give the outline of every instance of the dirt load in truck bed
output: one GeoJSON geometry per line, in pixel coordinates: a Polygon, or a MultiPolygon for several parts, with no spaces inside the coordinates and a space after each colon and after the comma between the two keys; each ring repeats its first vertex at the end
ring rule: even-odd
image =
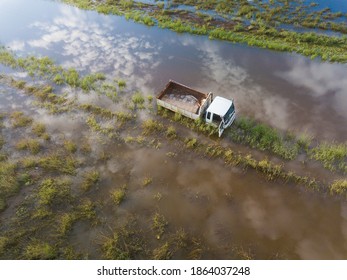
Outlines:
{"type": "Polygon", "coordinates": [[[159,94],[158,99],[195,114],[197,114],[202,103],[203,104],[207,97],[207,94],[202,93],[180,84],[173,81],[170,81],[164,90],[159,94]]]}

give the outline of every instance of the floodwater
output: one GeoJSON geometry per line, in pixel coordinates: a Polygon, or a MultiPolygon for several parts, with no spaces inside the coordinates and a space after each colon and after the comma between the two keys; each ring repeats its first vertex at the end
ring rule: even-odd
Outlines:
{"type": "Polygon", "coordinates": [[[147,94],[157,94],[170,79],[183,83],[206,92],[211,91],[218,95],[234,98],[239,114],[252,117],[284,130],[291,130],[297,133],[305,132],[320,139],[342,141],[346,140],[347,128],[345,124],[347,120],[347,65],[322,63],[318,59],[313,61],[307,58],[293,54],[286,54],[218,41],[210,41],[206,37],[176,34],[168,30],[163,30],[129,22],[119,17],[100,15],[94,12],[88,12],[54,2],[46,1],[17,1],[1,1],[0,34],[0,42],[18,52],[26,54],[31,53],[50,56],[66,67],[74,67],[81,71],[102,71],[127,80],[128,84],[140,89],[147,94]],[[24,12],[30,8],[30,14],[24,12]]]}
{"type": "MultiPolygon", "coordinates": [[[[140,90],[146,94],[157,94],[170,78],[206,92],[212,91],[216,94],[234,99],[239,115],[252,117],[281,129],[308,133],[320,140],[347,141],[347,65],[322,63],[318,60],[313,61],[298,55],[274,52],[226,42],[208,40],[208,38],[176,33],[129,22],[120,17],[100,15],[94,12],[86,11],[55,2],[36,0],[2,0],[0,4],[0,42],[21,55],[32,54],[49,56],[65,67],[74,67],[83,72],[100,71],[111,77],[126,79],[128,87],[140,90]]],[[[243,250],[252,257],[260,259],[276,258],[303,259],[347,259],[347,206],[345,202],[320,194],[310,192],[283,182],[268,182],[255,172],[225,166],[221,161],[198,158],[194,153],[180,151],[164,141],[161,149],[109,143],[106,150],[111,158],[101,163],[92,158],[87,168],[99,169],[102,179],[98,191],[93,193],[94,199],[103,201],[102,218],[111,227],[129,215],[136,215],[149,233],[151,217],[158,210],[168,221],[168,230],[173,232],[181,228],[193,236],[198,236],[208,250],[203,254],[202,258],[235,258],[235,251],[243,250]],[[128,186],[126,200],[115,210],[111,206],[110,189],[124,184],[128,186]],[[151,177],[152,183],[146,187],[139,187],[145,177],[151,177]],[[177,157],[168,157],[166,152],[177,152],[177,157]]],[[[100,153],[101,145],[96,136],[88,131],[81,119],[81,115],[64,115],[57,117],[49,115],[42,110],[32,111],[33,116],[46,124],[49,132],[59,141],[59,136],[63,133],[76,140],[87,137],[92,146],[92,155],[100,153]]],[[[89,229],[84,225],[76,224],[69,239],[75,248],[91,258],[101,258],[95,242],[95,229],[89,229]]],[[[9,106],[0,105],[0,112],[9,108],[30,108],[30,102],[16,98],[14,93],[3,87],[0,91],[0,100],[9,106]]]]}

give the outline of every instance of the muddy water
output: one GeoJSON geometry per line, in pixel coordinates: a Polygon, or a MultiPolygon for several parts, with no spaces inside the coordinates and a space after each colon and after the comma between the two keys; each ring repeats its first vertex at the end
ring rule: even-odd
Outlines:
{"type": "MultiPolygon", "coordinates": [[[[279,53],[222,42],[210,41],[206,38],[187,35],[178,35],[172,32],[135,24],[118,17],[98,15],[54,2],[53,1],[0,1],[0,42],[21,54],[31,53],[53,57],[64,66],[74,67],[83,72],[102,71],[113,77],[120,77],[126,80],[129,87],[140,89],[147,94],[156,94],[170,78],[205,91],[213,91],[221,95],[234,98],[239,114],[251,116],[280,128],[294,130],[298,132],[308,131],[320,139],[346,140],[347,132],[346,122],[347,92],[346,76],[347,65],[320,63],[296,55],[279,53]]],[[[2,85],[0,92],[0,110],[5,111],[10,108],[31,112],[34,118],[44,122],[53,139],[59,141],[60,134],[77,140],[87,138],[93,149],[86,169],[99,169],[102,179],[97,190],[91,194],[96,201],[102,202],[98,214],[107,227],[111,228],[130,215],[137,216],[148,240],[154,246],[158,245],[150,226],[153,213],[160,212],[169,223],[167,231],[172,232],[182,228],[188,233],[201,239],[208,250],[202,257],[207,258],[235,258],[235,251],[244,250],[250,257],[259,258],[321,259],[347,259],[347,207],[345,202],[306,191],[301,188],[277,182],[270,183],[254,172],[228,167],[218,160],[201,159],[193,153],[183,151],[164,140],[160,149],[140,147],[136,145],[113,143],[104,146],[98,135],[89,131],[79,115],[64,114],[58,117],[48,115],[42,110],[31,111],[31,104],[27,99],[22,103],[18,93],[2,85]],[[109,191],[127,184],[127,195],[125,200],[118,208],[113,206],[109,191]],[[100,162],[97,155],[103,150],[108,152],[109,159],[100,162]],[[147,186],[143,186],[143,178],[151,178],[152,182],[147,186]],[[167,152],[177,152],[177,156],[172,158],[167,156],[167,152]]],[[[105,229],[88,227],[86,223],[77,223],[68,238],[75,249],[92,258],[100,258],[97,235],[105,229]]]]}
{"type": "MultiPolygon", "coordinates": [[[[164,215],[169,224],[168,231],[175,231],[182,228],[188,233],[203,239],[204,245],[210,249],[203,258],[235,258],[235,250],[240,247],[252,257],[263,259],[276,258],[303,259],[345,259],[347,255],[346,229],[347,225],[345,204],[308,192],[296,187],[279,182],[269,183],[254,172],[245,172],[237,168],[226,167],[218,161],[197,159],[195,154],[178,152],[177,158],[170,158],[166,154],[172,147],[164,145],[158,152],[147,148],[122,147],[117,157],[110,159],[103,169],[103,177],[108,178],[101,193],[102,199],[107,205],[112,204],[108,195],[109,191],[116,186],[128,184],[127,199],[115,212],[112,207],[105,207],[103,215],[110,225],[116,224],[120,217],[134,215],[143,223],[142,227],[153,240],[153,233],[150,229],[152,213],[158,212],[164,215]],[[146,187],[142,187],[142,179],[149,176],[153,181],[146,187]]],[[[94,240],[86,238],[83,242],[90,244],[94,240]]]]}

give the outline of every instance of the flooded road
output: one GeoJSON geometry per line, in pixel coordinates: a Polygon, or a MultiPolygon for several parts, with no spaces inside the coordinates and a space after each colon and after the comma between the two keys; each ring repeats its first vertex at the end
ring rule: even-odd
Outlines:
{"type": "MultiPolygon", "coordinates": [[[[199,245],[202,251],[200,258],[313,259],[347,259],[347,206],[345,202],[320,193],[315,193],[281,181],[269,182],[254,171],[228,166],[219,160],[202,158],[163,139],[151,147],[103,140],[97,133],[89,131],[83,119],[86,115],[74,112],[56,116],[49,115],[44,109],[33,110],[27,98],[18,98],[18,91],[0,85],[0,113],[10,110],[22,110],[31,114],[34,119],[43,122],[55,142],[60,143],[66,138],[72,139],[78,143],[84,138],[89,143],[91,151],[89,156],[78,154],[79,159],[86,165],[77,172],[94,169],[99,171],[101,179],[96,189],[87,194],[91,200],[97,202],[96,211],[100,221],[92,226],[84,222],[75,223],[67,239],[76,251],[89,258],[102,258],[99,235],[107,235],[110,228],[115,228],[130,217],[136,217],[137,225],[147,242],[148,250],[162,246],[170,240],[172,234],[182,229],[199,245]],[[162,238],[157,238],[151,225],[154,213],[159,213],[168,221],[162,238]],[[110,195],[111,190],[126,186],[126,198],[116,207],[110,195]]],[[[255,118],[283,130],[290,130],[296,133],[306,132],[321,140],[347,141],[347,65],[322,63],[317,60],[313,61],[298,55],[262,50],[241,45],[209,40],[205,37],[180,34],[154,27],[150,28],[115,16],[106,16],[50,1],[30,0],[0,1],[0,43],[10,48],[20,55],[34,54],[40,56],[49,56],[65,67],[73,67],[84,73],[101,71],[112,77],[119,77],[126,80],[129,91],[139,89],[146,95],[156,95],[170,78],[203,91],[212,91],[219,95],[235,99],[238,114],[255,118]]],[[[0,229],[4,228],[14,209],[8,208],[0,216],[0,229]]],[[[190,253],[177,251],[172,258],[189,258],[190,253]]],[[[131,134],[136,128],[130,127],[123,135],[131,134]]],[[[134,258],[144,258],[140,253],[134,258]]]]}

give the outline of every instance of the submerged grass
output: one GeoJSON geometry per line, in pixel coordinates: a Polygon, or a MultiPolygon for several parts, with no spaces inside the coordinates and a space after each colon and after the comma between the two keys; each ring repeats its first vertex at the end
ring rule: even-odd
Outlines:
{"type": "Polygon", "coordinates": [[[97,184],[100,179],[100,173],[96,170],[92,170],[83,174],[83,177],[84,179],[82,183],[81,187],[83,191],[89,191],[93,186],[97,184]]]}
{"type": "Polygon", "coordinates": [[[36,160],[36,164],[41,167],[48,171],[57,172],[70,175],[75,175],[76,173],[76,168],[78,167],[79,163],[76,159],[69,155],[65,155],[62,153],[54,152],[52,153],[44,156],[36,160]]]}
{"type": "Polygon", "coordinates": [[[123,260],[144,258],[146,255],[146,245],[143,238],[143,232],[137,228],[137,223],[131,219],[123,226],[119,228],[114,229],[112,233],[108,236],[103,236],[101,242],[101,248],[104,259],[113,260],[123,260]]]}
{"type": "Polygon", "coordinates": [[[309,153],[310,157],[323,163],[324,167],[328,169],[333,171],[335,170],[339,170],[347,174],[347,143],[343,143],[339,144],[335,143],[323,143],[310,150],[309,153]]]}
{"type": "MultiPolygon", "coordinates": [[[[151,26],[156,24],[161,28],[167,28],[180,33],[184,32],[193,34],[204,35],[208,35],[210,39],[219,39],[239,43],[245,43],[251,46],[255,46],[279,51],[294,52],[310,57],[314,58],[318,56],[323,60],[346,63],[347,61],[346,48],[347,37],[328,36],[312,32],[303,32],[301,33],[283,29],[276,26],[282,18],[276,16],[279,12],[284,11],[281,7],[256,7],[251,4],[245,2],[231,8],[229,4],[222,2],[215,6],[215,4],[211,6],[199,3],[198,7],[214,7],[217,12],[228,13],[224,20],[217,20],[207,16],[206,20],[200,16],[198,12],[191,12],[168,9],[163,9],[154,4],[146,4],[135,2],[128,6],[121,5],[121,1],[94,2],[77,0],[62,0],[65,2],[84,9],[93,9],[105,14],[114,14],[124,16],[129,19],[151,26]],[[229,13],[235,9],[235,13],[229,13]]],[[[301,23],[301,26],[337,30],[335,31],[347,32],[345,24],[339,24],[332,21],[325,22],[319,13],[316,18],[321,18],[313,26],[307,13],[305,20],[301,17],[286,16],[282,23],[288,24],[301,23]]],[[[184,4],[196,5],[196,2],[185,1],[184,4]]],[[[13,63],[11,58],[7,58],[9,63],[13,63]]]]}
{"type": "Polygon", "coordinates": [[[6,206],[6,199],[10,196],[14,194],[18,191],[19,185],[17,181],[16,167],[17,167],[15,164],[6,162],[1,162],[0,160],[0,211],[2,211],[6,206]]]}
{"type": "Polygon", "coordinates": [[[164,130],[164,129],[163,125],[159,122],[152,119],[148,119],[142,123],[143,133],[145,135],[149,135],[155,132],[160,132],[164,130]]]}
{"type": "Polygon", "coordinates": [[[37,196],[39,205],[42,206],[46,206],[59,203],[60,202],[69,197],[70,193],[70,189],[71,183],[70,181],[64,178],[48,178],[43,181],[40,185],[38,189],[37,196]]]}
{"type": "Polygon", "coordinates": [[[38,140],[34,139],[21,139],[23,140],[19,140],[16,144],[16,148],[19,150],[30,150],[31,153],[35,155],[36,154],[40,152],[41,146],[40,142],[38,140]]]}
{"type": "Polygon", "coordinates": [[[168,225],[168,223],[164,216],[162,215],[157,212],[157,213],[154,214],[152,218],[152,228],[155,232],[156,234],[156,239],[161,239],[161,238],[165,232],[165,230],[168,225]]]}
{"type": "Polygon", "coordinates": [[[347,180],[340,179],[342,180],[337,180],[332,183],[329,188],[331,193],[333,194],[344,195],[345,195],[347,199],[347,180]]]}
{"type": "Polygon", "coordinates": [[[18,111],[14,111],[16,112],[11,113],[11,116],[12,124],[14,128],[21,127],[26,127],[30,125],[31,125],[32,121],[33,121],[31,117],[25,116],[23,112],[18,111]]]}
{"type": "MultiPolygon", "coordinates": [[[[91,74],[81,77],[77,70],[73,68],[65,69],[62,67],[55,64],[54,61],[47,57],[42,57],[38,58],[34,56],[20,57],[16,57],[14,53],[11,52],[0,46],[0,63],[1,63],[12,68],[17,68],[25,70],[29,73],[30,76],[37,76],[45,78],[52,81],[58,85],[66,84],[72,87],[79,87],[85,91],[89,91],[95,88],[96,82],[101,81],[107,79],[103,73],[95,73],[91,74]]],[[[17,85],[18,88],[23,88],[25,82],[19,82],[17,85]]]]}
{"type": "Polygon", "coordinates": [[[116,205],[118,205],[122,203],[125,198],[126,194],[126,185],[122,186],[124,187],[118,188],[116,189],[111,192],[111,195],[112,199],[116,205]]]}
{"type": "Polygon", "coordinates": [[[77,150],[77,145],[71,140],[65,140],[63,144],[65,149],[67,149],[65,150],[71,153],[75,153],[77,150]]]}
{"type": "Polygon", "coordinates": [[[74,223],[77,219],[78,218],[76,214],[73,212],[71,213],[65,213],[61,216],[59,220],[59,224],[57,229],[58,233],[62,235],[66,235],[71,229],[74,223]]]}
{"type": "Polygon", "coordinates": [[[57,252],[55,248],[51,245],[49,243],[43,242],[36,240],[31,243],[25,248],[24,253],[23,255],[24,259],[35,260],[44,260],[55,259],[57,255],[57,252]]]}

